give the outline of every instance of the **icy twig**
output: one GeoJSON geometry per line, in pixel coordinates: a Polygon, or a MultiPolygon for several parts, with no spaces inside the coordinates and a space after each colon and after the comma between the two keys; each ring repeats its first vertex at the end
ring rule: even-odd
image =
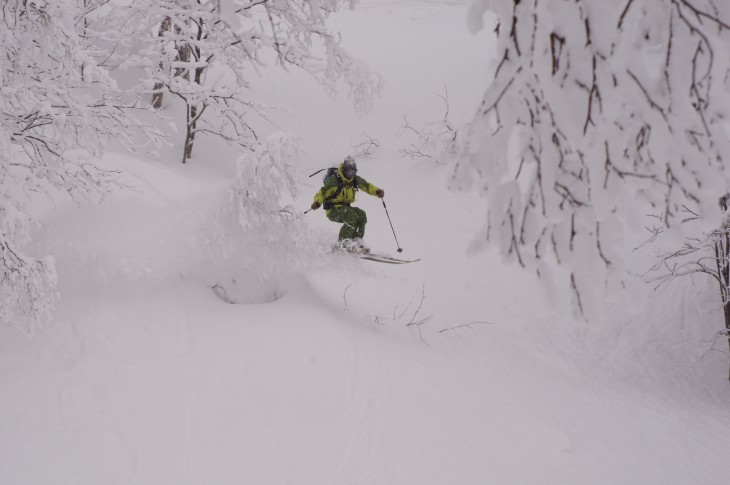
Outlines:
{"type": "Polygon", "coordinates": [[[424,324],[426,319],[426,321],[432,317],[428,317],[424,320],[416,321],[416,317],[420,311],[422,306],[425,299],[425,282],[422,287],[422,296],[420,302],[411,319],[405,326],[419,325],[424,324]]]}
{"type": "Polygon", "coordinates": [[[343,294],[344,308],[345,309],[347,309],[348,303],[347,305],[346,294],[348,290],[352,285],[350,283],[344,290],[343,294]]]}
{"type": "Polygon", "coordinates": [[[455,327],[445,328],[443,329],[438,331],[438,333],[443,333],[465,327],[470,329],[474,329],[473,328],[474,325],[483,324],[490,325],[495,323],[496,322],[478,321],[474,321],[476,322],[471,322],[454,326],[455,327]]]}

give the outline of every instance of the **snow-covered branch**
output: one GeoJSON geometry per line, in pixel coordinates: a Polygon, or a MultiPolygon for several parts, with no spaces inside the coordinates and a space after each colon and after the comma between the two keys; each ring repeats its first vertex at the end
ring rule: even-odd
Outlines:
{"type": "Polygon", "coordinates": [[[77,202],[92,195],[103,196],[115,183],[118,172],[100,169],[95,163],[103,143],[113,143],[133,150],[156,140],[156,130],[139,122],[131,113],[139,108],[134,101],[124,101],[115,95],[115,83],[97,61],[106,55],[95,43],[97,33],[92,16],[106,5],[107,0],[58,0],[53,2],[7,0],[0,7],[0,120],[0,268],[0,319],[29,333],[49,319],[54,300],[55,272],[52,258],[27,256],[23,251],[30,238],[31,217],[24,203],[38,193],[65,193],[77,202]]]}
{"type": "MultiPolygon", "coordinates": [[[[694,206],[699,217],[717,217],[716,196],[725,191],[728,179],[722,155],[730,152],[724,126],[730,99],[726,87],[730,65],[728,53],[730,5],[712,0],[653,2],[582,0],[571,2],[549,0],[537,2],[478,1],[499,18],[498,51],[495,74],[472,125],[466,156],[455,168],[453,186],[467,188],[476,183],[487,191],[489,239],[507,256],[540,273],[543,265],[556,263],[566,269],[566,282],[589,317],[598,315],[598,306],[611,288],[620,288],[627,277],[625,257],[638,243],[632,239],[645,224],[638,215],[661,210],[665,227],[677,226],[684,219],[683,208],[694,206]]],[[[474,7],[471,12],[481,16],[485,9],[474,7]]],[[[482,25],[481,19],[471,19],[470,25],[482,25]]]]}
{"type": "Polygon", "coordinates": [[[345,84],[358,111],[367,111],[381,87],[380,78],[341,48],[339,36],[326,28],[326,18],[341,7],[343,0],[259,0],[239,2],[234,5],[211,0],[162,0],[151,3],[145,0],[134,0],[127,4],[119,4],[110,17],[123,26],[117,37],[133,53],[120,64],[124,67],[142,68],[149,79],[141,87],[141,93],[151,94],[154,108],[162,108],[164,94],[169,92],[184,100],[187,110],[185,147],[182,159],[185,163],[191,156],[196,133],[214,134],[247,150],[256,145],[257,140],[246,119],[257,111],[248,109],[253,101],[248,93],[248,70],[257,70],[265,66],[267,53],[273,53],[277,62],[285,69],[292,66],[305,70],[318,80],[328,92],[334,93],[341,82],[345,84]],[[199,129],[198,122],[209,124],[205,129],[199,129]],[[141,48],[134,48],[135,43],[141,43],[141,48]]]}

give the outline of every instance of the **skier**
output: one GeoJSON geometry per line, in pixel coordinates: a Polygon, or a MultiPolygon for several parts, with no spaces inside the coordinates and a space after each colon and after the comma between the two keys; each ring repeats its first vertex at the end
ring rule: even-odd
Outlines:
{"type": "Polygon", "coordinates": [[[364,235],[367,218],[364,210],[351,206],[355,201],[356,191],[362,190],[369,194],[380,198],[384,197],[384,191],[358,176],[356,163],[353,157],[348,156],[338,168],[325,177],[323,186],[314,197],[314,201],[311,206],[313,211],[324,205],[325,212],[329,220],[343,224],[339,232],[338,247],[354,253],[368,253],[369,249],[361,242],[364,235]]]}

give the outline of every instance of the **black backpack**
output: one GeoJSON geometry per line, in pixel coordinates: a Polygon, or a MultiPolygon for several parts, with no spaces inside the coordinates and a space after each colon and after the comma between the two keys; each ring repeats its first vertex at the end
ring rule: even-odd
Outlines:
{"type": "Polygon", "coordinates": [[[338,171],[337,167],[331,166],[333,167],[324,168],[317,171],[308,176],[310,177],[310,178],[326,170],[326,172],[322,180],[324,185],[325,182],[326,184],[327,179],[332,176],[336,176],[338,180],[338,186],[341,181],[341,180],[338,176],[338,171]]]}
{"type": "Polygon", "coordinates": [[[333,176],[337,177],[338,183],[339,186],[341,181],[341,180],[338,175],[337,171],[337,167],[330,167],[326,169],[326,172],[322,180],[323,180],[323,184],[325,184],[328,178],[333,176]]]}

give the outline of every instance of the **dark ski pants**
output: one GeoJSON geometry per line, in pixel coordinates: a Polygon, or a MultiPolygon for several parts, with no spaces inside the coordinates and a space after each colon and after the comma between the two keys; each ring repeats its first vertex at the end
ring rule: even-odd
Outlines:
{"type": "Polygon", "coordinates": [[[327,216],[331,221],[343,224],[340,230],[338,239],[341,241],[345,239],[363,238],[367,221],[367,217],[365,211],[358,208],[345,205],[339,205],[330,210],[327,216]]]}

